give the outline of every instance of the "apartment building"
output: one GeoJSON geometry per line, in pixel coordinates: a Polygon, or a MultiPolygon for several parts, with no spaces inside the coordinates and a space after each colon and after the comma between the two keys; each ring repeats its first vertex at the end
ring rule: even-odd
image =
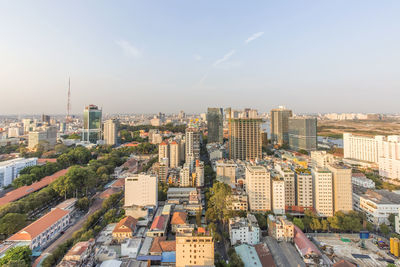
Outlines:
{"type": "Polygon", "coordinates": [[[256,218],[255,216],[249,213],[246,218],[237,217],[229,219],[229,233],[232,247],[238,243],[244,243],[252,245],[258,244],[260,241],[260,236],[261,232],[256,218]]]}
{"type": "Polygon", "coordinates": [[[270,174],[264,166],[254,166],[248,165],[250,166],[246,166],[246,171],[245,175],[246,179],[246,191],[249,198],[249,207],[251,211],[256,212],[265,212],[271,210],[271,189],[270,187],[271,183],[271,179],[270,174]]]}
{"type": "Polygon", "coordinates": [[[283,177],[285,190],[285,205],[288,207],[295,206],[296,201],[295,192],[295,175],[294,171],[293,171],[286,166],[280,165],[281,164],[276,164],[275,166],[275,170],[277,170],[279,174],[283,177]]]}
{"type": "Polygon", "coordinates": [[[16,178],[17,178],[21,170],[29,166],[33,166],[37,165],[37,163],[38,159],[36,158],[18,158],[9,160],[1,162],[0,163],[0,188],[10,185],[14,180],[16,178]]]}
{"type": "Polygon", "coordinates": [[[272,109],[270,113],[271,127],[271,141],[273,144],[277,144],[281,145],[290,143],[289,142],[289,118],[292,117],[292,111],[285,108],[285,107],[281,106],[280,107],[276,109],[272,109]]]}
{"type": "Polygon", "coordinates": [[[169,146],[169,152],[170,152],[169,156],[170,168],[177,168],[180,164],[180,162],[179,145],[177,141],[172,141],[169,146]]]}
{"type": "Polygon", "coordinates": [[[345,212],[353,210],[352,197],[352,169],[343,165],[334,164],[330,164],[327,168],[331,171],[332,175],[333,189],[334,211],[335,213],[339,211],[343,211],[345,212]]]}
{"type": "Polygon", "coordinates": [[[276,239],[276,240],[289,242],[293,241],[294,235],[294,224],[288,220],[283,216],[278,216],[276,217],[270,214],[267,219],[268,227],[268,234],[276,239]]]}
{"type": "Polygon", "coordinates": [[[384,177],[392,179],[400,180],[400,134],[395,136],[391,136],[385,137],[381,136],[377,136],[378,142],[379,160],[378,158],[379,170],[379,174],[384,177]]]}
{"type": "Polygon", "coordinates": [[[232,160],[220,160],[216,162],[216,179],[221,182],[233,185],[235,185],[236,181],[236,172],[237,164],[232,160]]]}
{"type": "Polygon", "coordinates": [[[176,267],[199,266],[214,266],[214,242],[211,236],[205,235],[195,235],[191,236],[183,235],[176,235],[176,267]]]}
{"type": "Polygon", "coordinates": [[[313,206],[313,179],[311,173],[311,171],[307,169],[296,169],[295,173],[296,181],[296,200],[297,200],[296,204],[298,207],[305,208],[312,208],[313,206]]]}
{"type": "Polygon", "coordinates": [[[285,214],[285,201],[286,197],[285,192],[285,181],[282,179],[273,179],[272,182],[272,209],[275,215],[276,214],[285,214]]]}
{"type": "Polygon", "coordinates": [[[105,143],[105,144],[110,145],[116,145],[118,142],[118,128],[119,124],[118,120],[112,119],[105,121],[104,124],[103,129],[104,127],[103,135],[105,143]]]}
{"type": "Polygon", "coordinates": [[[344,158],[357,160],[378,163],[378,139],[374,137],[360,135],[356,134],[348,133],[343,133],[343,140],[344,158]]]}
{"type": "Polygon", "coordinates": [[[333,188],[332,173],[327,168],[316,167],[311,170],[313,181],[313,189],[314,195],[313,197],[314,205],[313,205],[318,214],[323,217],[329,217],[334,215],[334,209],[333,188]]]}

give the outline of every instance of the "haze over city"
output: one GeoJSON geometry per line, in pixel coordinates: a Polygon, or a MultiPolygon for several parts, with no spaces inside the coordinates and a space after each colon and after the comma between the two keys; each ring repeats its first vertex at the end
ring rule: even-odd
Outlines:
{"type": "Polygon", "coordinates": [[[188,113],[200,113],[210,106],[233,106],[238,108],[253,107],[264,113],[281,104],[303,113],[332,112],[361,112],[398,113],[400,63],[400,1],[251,1],[117,1],[0,1],[0,93],[3,99],[0,109],[0,114],[65,114],[68,82],[71,76],[71,93],[72,113],[81,114],[85,105],[94,103],[102,107],[105,113],[154,113],[160,111],[170,113],[184,110],[188,113]]]}

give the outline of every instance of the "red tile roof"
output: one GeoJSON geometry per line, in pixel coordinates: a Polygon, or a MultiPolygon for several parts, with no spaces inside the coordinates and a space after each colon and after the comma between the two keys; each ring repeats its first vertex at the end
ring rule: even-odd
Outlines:
{"type": "Polygon", "coordinates": [[[171,142],[170,145],[177,145],[178,144],[175,140],[171,142]]]}
{"type": "Polygon", "coordinates": [[[320,255],[321,257],[321,253],[318,249],[305,235],[301,230],[301,229],[296,226],[294,226],[294,242],[303,255],[313,254],[320,255]]]}
{"type": "Polygon", "coordinates": [[[161,230],[163,226],[165,221],[165,217],[163,216],[157,216],[153,222],[150,228],[152,230],[161,230]]]}
{"type": "Polygon", "coordinates": [[[276,267],[275,262],[270,251],[265,243],[261,243],[254,246],[261,263],[263,267],[276,267]]]}
{"type": "Polygon", "coordinates": [[[30,241],[39,235],[62,218],[68,214],[70,213],[70,211],[57,208],[56,208],[51,211],[37,220],[21,230],[6,240],[9,241],[30,241]]]}
{"type": "Polygon", "coordinates": [[[108,198],[112,195],[121,191],[121,188],[109,187],[111,188],[109,188],[101,193],[100,192],[99,198],[103,199],[107,199],[108,198]]]}
{"type": "Polygon", "coordinates": [[[163,145],[161,146],[167,145],[169,144],[164,141],[161,143],[160,142],[160,146],[163,145]]]}
{"type": "Polygon", "coordinates": [[[57,159],[55,158],[40,158],[37,160],[37,164],[39,165],[44,164],[48,162],[52,163],[56,163],[57,161],[57,159]]]}
{"type": "Polygon", "coordinates": [[[120,178],[116,180],[111,186],[113,188],[123,188],[125,184],[125,178],[120,178]]]}
{"type": "Polygon", "coordinates": [[[174,212],[171,220],[171,224],[174,225],[178,225],[185,224],[186,222],[187,216],[186,212],[174,212]]]}
{"type": "Polygon", "coordinates": [[[138,220],[130,216],[127,216],[119,221],[119,222],[115,227],[113,231],[113,233],[120,232],[132,232],[132,234],[135,230],[138,220]]]}
{"type": "Polygon", "coordinates": [[[176,251],[176,241],[174,240],[169,240],[167,241],[165,236],[161,237],[155,237],[154,239],[151,247],[150,250],[151,253],[156,253],[169,252],[176,251]]]}
{"type": "Polygon", "coordinates": [[[45,187],[60,177],[65,175],[66,174],[68,169],[64,169],[57,172],[52,175],[44,177],[40,181],[36,182],[31,185],[27,186],[23,186],[16,189],[7,193],[4,197],[0,198],[0,206],[4,205],[10,202],[17,200],[26,196],[45,187]]]}
{"type": "Polygon", "coordinates": [[[342,260],[333,264],[333,267],[356,267],[356,265],[345,260],[342,260]]]}

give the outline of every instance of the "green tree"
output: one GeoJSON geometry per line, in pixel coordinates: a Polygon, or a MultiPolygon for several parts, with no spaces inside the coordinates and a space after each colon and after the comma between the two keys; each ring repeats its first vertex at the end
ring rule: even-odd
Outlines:
{"type": "Polygon", "coordinates": [[[300,228],[303,232],[304,229],[304,226],[303,221],[299,218],[293,218],[293,224],[300,228]]]}
{"type": "Polygon", "coordinates": [[[317,231],[322,229],[322,226],[319,219],[317,218],[313,218],[311,222],[310,227],[312,230],[317,231]]]}
{"type": "Polygon", "coordinates": [[[90,203],[89,199],[87,197],[83,197],[83,198],[78,199],[75,205],[79,210],[86,211],[88,210],[90,203]]]}
{"type": "Polygon", "coordinates": [[[380,232],[386,236],[390,233],[390,228],[384,223],[383,223],[379,225],[379,228],[380,232]]]}
{"type": "Polygon", "coordinates": [[[206,211],[206,216],[207,220],[214,221],[219,221],[225,224],[228,218],[232,216],[233,212],[229,209],[231,200],[230,202],[231,188],[227,184],[216,182],[210,190],[210,196],[208,202],[208,207],[206,211]]]}
{"type": "Polygon", "coordinates": [[[200,210],[196,212],[196,223],[199,228],[201,225],[202,211],[200,210]]]}
{"type": "Polygon", "coordinates": [[[324,219],[321,221],[322,229],[321,227],[322,231],[328,231],[329,229],[329,224],[328,220],[324,219]]]}
{"type": "Polygon", "coordinates": [[[13,213],[9,213],[5,215],[0,219],[0,233],[5,235],[8,236],[15,233],[16,232],[22,228],[26,226],[27,222],[26,223],[27,217],[25,214],[13,213]]]}
{"type": "Polygon", "coordinates": [[[395,225],[395,214],[391,213],[388,218],[388,219],[390,223],[390,225],[394,227],[395,225]]]}
{"type": "Polygon", "coordinates": [[[25,264],[25,266],[30,266],[31,264],[31,259],[30,257],[32,253],[31,249],[27,246],[18,246],[8,250],[5,254],[4,257],[0,258],[0,266],[2,266],[15,262],[20,262],[25,264]]]}

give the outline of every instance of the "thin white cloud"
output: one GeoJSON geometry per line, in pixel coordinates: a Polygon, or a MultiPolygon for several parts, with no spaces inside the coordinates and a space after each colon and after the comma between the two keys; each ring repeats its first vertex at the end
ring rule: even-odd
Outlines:
{"type": "Polygon", "coordinates": [[[203,59],[201,55],[196,54],[195,53],[194,58],[196,61],[201,61],[203,59]]]}
{"type": "Polygon", "coordinates": [[[246,45],[247,44],[257,39],[263,35],[265,33],[263,32],[258,32],[256,33],[251,36],[246,40],[245,41],[246,45]]]}
{"type": "Polygon", "coordinates": [[[128,56],[136,58],[141,56],[141,52],[134,46],[129,42],[125,40],[119,40],[115,42],[123,51],[128,56]]]}
{"type": "Polygon", "coordinates": [[[230,59],[236,52],[233,48],[231,51],[230,51],[221,58],[215,61],[213,64],[214,67],[230,59]]]}

